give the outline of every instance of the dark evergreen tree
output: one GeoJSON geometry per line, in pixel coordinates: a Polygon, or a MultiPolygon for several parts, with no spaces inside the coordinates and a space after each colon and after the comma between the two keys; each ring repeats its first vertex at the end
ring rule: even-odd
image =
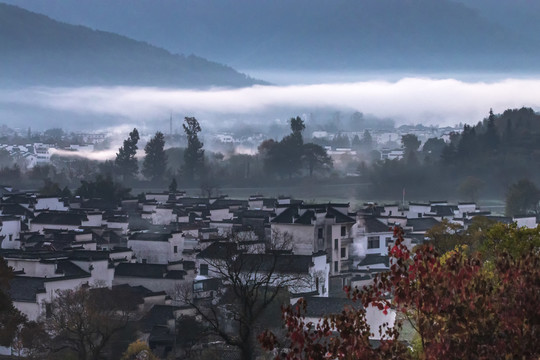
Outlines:
{"type": "Polygon", "coordinates": [[[484,145],[487,150],[496,150],[499,146],[500,141],[498,133],[496,128],[495,121],[495,116],[491,108],[490,110],[487,125],[486,133],[484,135],[484,145]]]}
{"type": "Polygon", "coordinates": [[[24,315],[14,307],[13,302],[8,292],[10,286],[9,282],[14,277],[12,269],[2,257],[0,257],[0,346],[4,346],[6,347],[10,346],[17,332],[18,327],[26,320],[24,315]]]}
{"type": "Polygon", "coordinates": [[[358,135],[355,135],[352,140],[351,143],[351,148],[355,150],[360,150],[362,144],[360,139],[358,135]]]}
{"type": "Polygon", "coordinates": [[[319,169],[330,169],[332,166],[332,159],[327,153],[326,149],[319,145],[311,143],[307,143],[303,145],[303,160],[307,167],[309,172],[309,176],[312,177],[314,170],[319,169]]]}
{"type": "Polygon", "coordinates": [[[421,143],[418,139],[416,135],[412,134],[403,135],[401,140],[404,147],[404,158],[407,164],[414,164],[418,162],[417,153],[419,147],[421,143]]]}
{"type": "Polygon", "coordinates": [[[471,159],[476,156],[479,149],[479,144],[478,139],[475,128],[468,125],[464,125],[464,128],[460,138],[459,143],[457,147],[456,154],[460,162],[461,161],[467,161],[471,159]]]}
{"type": "Polygon", "coordinates": [[[530,214],[538,214],[540,198],[540,190],[534,183],[527,179],[521,179],[516,183],[512,184],[509,188],[506,194],[506,207],[505,211],[507,216],[512,216],[530,214]]]}
{"type": "Polygon", "coordinates": [[[103,177],[102,175],[98,175],[94,181],[87,181],[85,180],[81,181],[81,186],[76,190],[75,194],[83,198],[88,199],[100,198],[111,202],[112,203],[116,203],[130,196],[130,188],[125,188],[120,184],[113,181],[111,177],[103,177]]]}
{"type": "Polygon", "coordinates": [[[299,116],[298,116],[294,118],[291,118],[290,122],[291,126],[292,135],[302,138],[302,131],[304,131],[306,127],[305,123],[304,125],[304,120],[299,116]]]}
{"type": "Polygon", "coordinates": [[[424,154],[424,160],[429,163],[436,162],[441,158],[441,155],[446,145],[443,139],[437,138],[431,138],[427,140],[422,149],[422,153],[424,154]]]}
{"type": "Polygon", "coordinates": [[[363,134],[363,136],[361,140],[361,146],[364,150],[368,151],[372,149],[373,145],[373,139],[369,131],[366,129],[363,134]]]}
{"type": "Polygon", "coordinates": [[[138,148],[137,145],[139,138],[139,133],[135,127],[132,132],[130,132],[129,136],[124,142],[122,147],[120,147],[116,157],[115,163],[118,169],[118,173],[122,176],[124,180],[129,180],[133,178],[137,174],[138,170],[138,165],[136,157],[135,159],[136,153],[138,148]]]}
{"type": "Polygon", "coordinates": [[[196,175],[201,175],[204,168],[204,153],[203,144],[198,137],[198,133],[201,131],[201,127],[195,117],[185,117],[184,121],[183,128],[187,137],[187,147],[184,153],[184,173],[188,181],[193,181],[196,175]]]}
{"type": "Polygon", "coordinates": [[[165,141],[163,133],[159,132],[156,132],[155,136],[147,143],[144,150],[146,155],[143,164],[142,174],[153,181],[162,181],[166,171],[167,163],[167,157],[164,150],[165,141]]]}
{"type": "Polygon", "coordinates": [[[176,193],[177,191],[177,182],[175,178],[173,178],[169,186],[169,192],[172,193],[176,193]]]}

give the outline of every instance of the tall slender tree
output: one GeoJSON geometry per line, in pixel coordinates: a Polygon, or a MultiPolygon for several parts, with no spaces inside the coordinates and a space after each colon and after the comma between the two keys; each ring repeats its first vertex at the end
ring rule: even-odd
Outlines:
{"type": "Polygon", "coordinates": [[[143,164],[142,174],[153,181],[158,181],[163,180],[166,171],[167,163],[167,156],[164,150],[165,141],[163,133],[158,131],[155,135],[146,145],[144,150],[146,155],[143,164]]]}
{"type": "Polygon", "coordinates": [[[185,117],[183,126],[187,139],[187,147],[184,153],[184,172],[188,181],[193,181],[196,175],[200,176],[204,166],[204,153],[203,144],[198,137],[198,134],[201,130],[199,123],[195,117],[185,117]]]}
{"type": "Polygon", "coordinates": [[[118,169],[119,173],[123,178],[125,180],[131,179],[138,173],[138,168],[137,159],[135,158],[138,147],[137,146],[138,141],[140,137],[138,131],[135,127],[132,132],[130,132],[129,136],[124,142],[122,147],[120,147],[116,157],[115,163],[118,169]]]}

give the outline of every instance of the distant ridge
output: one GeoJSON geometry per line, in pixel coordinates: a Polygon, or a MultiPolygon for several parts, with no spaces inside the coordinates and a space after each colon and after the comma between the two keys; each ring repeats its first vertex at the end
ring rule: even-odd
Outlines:
{"type": "Polygon", "coordinates": [[[161,1],[157,7],[155,0],[132,0],[126,12],[126,1],[114,0],[3,0],[43,12],[57,19],[104,29],[146,41],[174,52],[194,53],[242,69],[256,69],[334,71],[348,70],[359,71],[452,72],[459,71],[540,72],[540,23],[538,19],[540,1],[530,0],[258,0],[185,0],[161,1]]]}
{"type": "Polygon", "coordinates": [[[34,85],[57,86],[121,85],[142,86],[189,87],[201,88],[214,86],[223,87],[243,87],[263,82],[251,78],[234,70],[230,67],[216,63],[194,55],[185,56],[171,53],[163,49],[116,34],[68,24],[56,21],[46,16],[28,11],[15,6],[0,3],[0,86],[19,86],[34,85]]]}

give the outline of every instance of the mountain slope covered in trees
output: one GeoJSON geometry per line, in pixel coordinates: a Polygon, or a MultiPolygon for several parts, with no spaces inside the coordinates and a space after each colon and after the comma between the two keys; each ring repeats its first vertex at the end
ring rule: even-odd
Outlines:
{"type": "Polygon", "coordinates": [[[0,3],[0,76],[4,85],[139,85],[189,87],[224,86],[248,86],[258,82],[228,67],[193,55],[188,56],[173,54],[163,49],[111,33],[59,22],[40,14],[33,13],[17,7],[0,3]]]}
{"type": "Polygon", "coordinates": [[[125,12],[126,2],[105,0],[87,1],[50,0],[46,4],[29,0],[17,0],[22,5],[71,22],[102,28],[154,43],[172,51],[191,52],[241,68],[252,69],[332,70],[459,71],[536,71],[540,53],[540,41],[536,35],[540,29],[537,21],[530,21],[539,8],[531,1],[498,2],[483,0],[331,0],[264,0],[260,1],[242,0],[227,1],[209,0],[191,1],[181,0],[155,5],[153,0],[136,0],[130,2],[130,12],[125,12]]]}

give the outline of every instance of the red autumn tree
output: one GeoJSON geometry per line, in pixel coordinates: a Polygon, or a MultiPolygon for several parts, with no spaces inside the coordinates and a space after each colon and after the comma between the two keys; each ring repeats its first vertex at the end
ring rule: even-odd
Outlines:
{"type": "Polygon", "coordinates": [[[259,337],[262,346],[269,350],[280,347],[289,349],[284,353],[287,359],[403,359],[411,358],[430,359],[537,359],[540,355],[540,310],[536,301],[540,296],[540,253],[538,248],[533,248],[516,258],[505,252],[499,252],[488,261],[483,261],[480,253],[470,255],[458,248],[441,256],[429,245],[420,246],[412,253],[404,246],[402,229],[395,229],[396,244],[391,250],[393,261],[389,272],[377,276],[372,285],[359,289],[345,289],[353,300],[361,302],[363,307],[346,309],[340,314],[327,317],[318,324],[306,323],[304,316],[305,300],[300,301],[298,306],[285,308],[283,314],[287,335],[287,344],[280,344],[272,333],[266,332],[259,337]],[[364,308],[371,305],[385,312],[391,307],[403,315],[393,329],[387,329],[381,340],[381,346],[375,350],[369,343],[369,335],[375,331],[367,325],[364,308]],[[403,321],[408,321],[417,332],[421,345],[416,351],[409,351],[399,339],[399,332],[403,321]]]}

